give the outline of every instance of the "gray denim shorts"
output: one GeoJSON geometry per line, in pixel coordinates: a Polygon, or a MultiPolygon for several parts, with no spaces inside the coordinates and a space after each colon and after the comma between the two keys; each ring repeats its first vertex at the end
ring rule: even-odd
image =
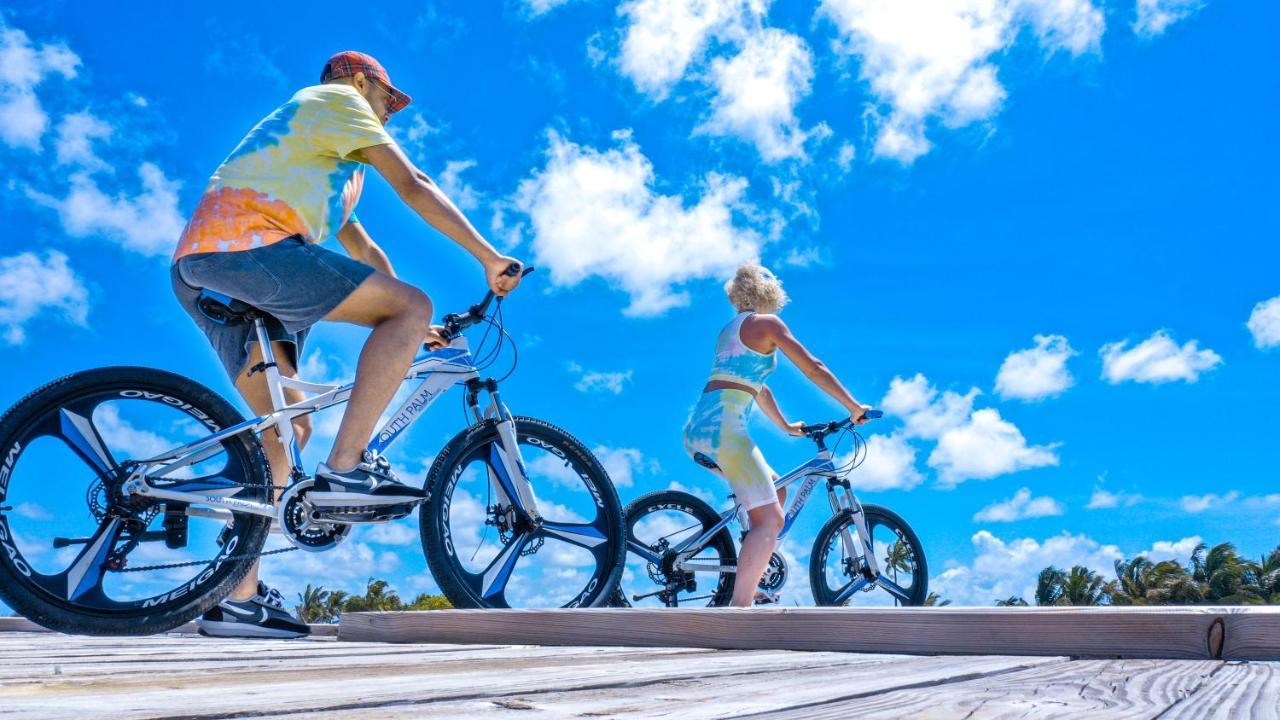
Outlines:
{"type": "Polygon", "coordinates": [[[269,245],[249,250],[195,254],[182,257],[171,267],[171,279],[174,291],[181,305],[205,334],[233,381],[244,371],[249,359],[249,349],[256,338],[252,324],[222,325],[208,318],[196,307],[200,291],[206,288],[252,305],[267,315],[266,326],[270,339],[292,346],[292,361],[296,369],[309,328],[327,315],[352,293],[375,269],[346,256],[307,242],[299,236],[292,236],[269,245]]]}

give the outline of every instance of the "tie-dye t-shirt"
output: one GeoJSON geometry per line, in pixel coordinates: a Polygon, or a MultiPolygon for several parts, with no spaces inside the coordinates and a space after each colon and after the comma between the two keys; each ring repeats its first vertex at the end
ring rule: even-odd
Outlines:
{"type": "Polygon", "coordinates": [[[334,234],[350,219],[364,183],[361,149],[394,142],[365,99],[352,87],[339,84],[324,84],[303,89],[256,125],[215,172],[181,237],[173,260],[195,253],[246,250],[267,245],[298,233],[311,242],[321,242],[334,234]]]}

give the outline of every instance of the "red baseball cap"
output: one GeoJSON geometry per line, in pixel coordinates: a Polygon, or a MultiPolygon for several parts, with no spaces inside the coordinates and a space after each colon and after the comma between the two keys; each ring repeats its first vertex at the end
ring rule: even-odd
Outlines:
{"type": "Polygon", "coordinates": [[[367,77],[379,82],[390,93],[390,100],[388,104],[388,113],[396,113],[411,102],[411,97],[393,86],[386,71],[380,63],[370,55],[355,51],[343,51],[332,56],[325,64],[321,77],[322,83],[338,78],[351,77],[361,72],[367,77]]]}

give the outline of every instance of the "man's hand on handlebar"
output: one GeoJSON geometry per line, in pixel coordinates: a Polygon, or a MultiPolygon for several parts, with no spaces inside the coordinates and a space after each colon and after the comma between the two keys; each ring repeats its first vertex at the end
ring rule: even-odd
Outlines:
{"type": "Polygon", "coordinates": [[[436,350],[444,347],[448,345],[449,341],[446,336],[446,328],[441,325],[432,325],[423,340],[424,346],[427,350],[436,350]]]}
{"type": "Polygon", "coordinates": [[[486,279],[490,290],[498,297],[504,297],[518,286],[522,278],[520,270],[523,269],[523,263],[515,258],[504,256],[497,256],[485,264],[486,279]],[[517,268],[515,272],[511,274],[510,269],[514,264],[517,268]]]}

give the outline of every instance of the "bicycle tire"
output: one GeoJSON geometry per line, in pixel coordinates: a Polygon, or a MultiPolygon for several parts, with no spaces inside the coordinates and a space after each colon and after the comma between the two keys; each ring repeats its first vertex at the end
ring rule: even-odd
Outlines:
{"type": "MultiPolygon", "coordinates": [[[[455,436],[438,455],[429,472],[426,484],[431,498],[420,507],[420,535],[428,565],[441,590],[456,608],[481,608],[510,607],[503,590],[494,596],[487,596],[476,586],[475,573],[469,573],[457,557],[450,526],[450,510],[460,475],[481,450],[498,441],[496,423],[490,420],[475,424],[455,436]]],[[[596,607],[604,605],[616,587],[623,568],[625,549],[621,504],[614,486],[603,466],[586,446],[566,431],[545,421],[527,417],[514,417],[517,441],[524,445],[534,441],[542,448],[554,448],[567,462],[572,461],[582,472],[581,479],[590,484],[599,523],[604,527],[605,547],[600,550],[596,569],[583,586],[564,607],[596,607]]]]}
{"type": "MultiPolygon", "coordinates": [[[[0,545],[0,598],[27,619],[57,632],[92,635],[146,635],[168,631],[198,616],[216,604],[241,582],[256,559],[232,557],[258,554],[267,537],[271,520],[236,512],[232,531],[218,556],[232,558],[218,562],[215,556],[210,568],[164,593],[131,603],[131,608],[88,608],[57,597],[38,584],[10,532],[7,518],[0,512],[0,545]]],[[[11,471],[21,462],[23,437],[64,407],[112,392],[119,397],[132,397],[123,393],[144,392],[156,394],[161,401],[176,407],[215,431],[244,422],[236,408],[211,390],[187,378],[162,370],[140,367],[108,367],[69,374],[30,393],[0,416],[0,446],[7,470],[11,471]]],[[[268,500],[267,461],[258,439],[248,432],[223,441],[229,457],[233,454],[251,476],[247,482],[263,486],[260,491],[249,487],[243,499],[268,500]]],[[[0,487],[0,506],[4,503],[10,491],[8,471],[0,487]]]]}
{"type": "MultiPolygon", "coordinates": [[[[862,507],[868,527],[874,535],[874,527],[888,527],[900,530],[902,541],[906,542],[916,560],[912,569],[913,581],[909,589],[910,599],[904,604],[910,606],[923,606],[928,594],[928,576],[927,561],[921,544],[914,530],[896,513],[882,506],[867,504],[862,507]]],[[[834,516],[825,523],[816,536],[810,559],[810,581],[815,604],[819,606],[835,606],[836,590],[829,587],[826,581],[826,561],[836,536],[853,522],[853,512],[845,511],[834,516]]]]}
{"type": "MultiPolygon", "coordinates": [[[[720,521],[720,516],[710,505],[693,495],[682,491],[666,490],[645,494],[628,504],[625,510],[625,524],[628,541],[641,542],[634,534],[635,526],[647,515],[664,510],[672,510],[685,513],[700,522],[704,531],[711,528],[720,521]]],[[[736,565],[737,553],[732,534],[726,526],[712,537],[706,547],[714,548],[720,563],[736,565]]],[[[736,579],[736,573],[721,572],[717,574],[717,585],[706,607],[726,607],[731,602],[736,579]]],[[[618,607],[631,606],[630,596],[620,587],[618,592],[611,600],[611,604],[618,607]]],[[[678,605],[678,597],[674,600],[678,605]]]]}

